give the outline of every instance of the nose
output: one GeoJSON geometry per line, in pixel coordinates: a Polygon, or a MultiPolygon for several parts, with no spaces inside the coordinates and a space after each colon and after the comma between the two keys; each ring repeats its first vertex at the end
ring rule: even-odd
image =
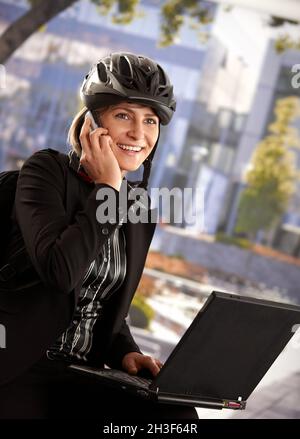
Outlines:
{"type": "Polygon", "coordinates": [[[130,137],[135,140],[143,140],[144,138],[144,125],[142,120],[133,120],[128,132],[129,137],[130,137]]]}

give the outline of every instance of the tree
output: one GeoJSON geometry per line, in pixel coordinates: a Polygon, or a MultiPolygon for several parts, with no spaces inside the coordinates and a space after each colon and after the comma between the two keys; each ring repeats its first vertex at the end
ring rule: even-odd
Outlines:
{"type": "MultiPolygon", "coordinates": [[[[287,33],[275,39],[275,50],[279,53],[281,53],[285,51],[285,50],[292,49],[300,50],[300,39],[294,38],[293,38],[289,35],[287,33]]],[[[285,19],[273,16],[271,16],[269,21],[269,25],[272,27],[281,27],[286,23],[291,24],[295,26],[299,26],[299,21],[285,19]]]]}
{"type": "Polygon", "coordinates": [[[269,134],[258,145],[254,152],[249,171],[246,177],[247,186],[242,193],[239,205],[237,222],[235,230],[238,233],[247,233],[253,238],[258,231],[262,230],[266,231],[271,229],[285,211],[294,192],[298,175],[295,166],[295,154],[292,148],[299,147],[299,140],[296,130],[290,126],[292,121],[300,115],[300,111],[299,98],[291,96],[277,101],[274,112],[276,117],[274,122],[268,126],[269,134]]]}
{"type": "MultiPolygon", "coordinates": [[[[196,30],[211,22],[213,20],[212,7],[207,2],[195,0],[169,0],[164,3],[161,10],[162,18],[161,27],[160,46],[164,47],[174,43],[179,34],[180,30],[186,19],[190,20],[190,27],[196,30]]],[[[202,32],[199,37],[206,39],[208,35],[206,32],[202,32]]]]}
{"type": "MultiPolygon", "coordinates": [[[[165,47],[174,43],[179,35],[182,26],[185,22],[189,24],[191,28],[198,32],[201,41],[208,39],[208,34],[205,29],[205,25],[213,20],[214,5],[204,0],[166,0],[162,3],[161,10],[161,34],[159,40],[159,47],[165,47]]],[[[32,34],[40,29],[50,20],[79,0],[27,0],[31,7],[26,13],[8,27],[0,37],[0,64],[4,64],[9,58],[32,34]]],[[[112,18],[113,22],[121,24],[128,24],[142,14],[137,10],[141,0],[89,0],[96,5],[99,13],[105,15],[116,5],[116,10],[112,18]]],[[[293,40],[289,35],[283,35],[276,40],[275,45],[276,51],[281,52],[290,48],[300,49],[300,41],[293,40]]],[[[299,22],[287,17],[279,17],[272,15],[272,4],[267,4],[270,11],[269,25],[272,27],[278,27],[282,26],[286,23],[294,24],[299,26],[299,22]]],[[[230,11],[232,6],[239,5],[239,0],[229,0],[225,10],[230,11]]],[[[212,0],[213,3],[225,3],[221,0],[212,0]]],[[[247,4],[251,8],[251,0],[247,4]]]]}
{"type": "Polygon", "coordinates": [[[129,311],[130,325],[141,328],[148,329],[152,320],[153,320],[155,313],[153,309],[147,302],[144,296],[139,294],[138,290],[137,293],[134,297],[129,311]]]}
{"type": "Polygon", "coordinates": [[[4,64],[16,49],[22,45],[27,39],[43,25],[77,1],[78,0],[58,0],[54,2],[52,1],[30,0],[31,8],[23,15],[9,26],[0,37],[0,64],[4,64]]]}
{"type": "MultiPolygon", "coordinates": [[[[26,13],[8,27],[0,37],[0,64],[4,64],[9,58],[33,33],[37,31],[50,20],[79,0],[28,0],[31,7],[26,13]]],[[[172,43],[178,34],[184,21],[184,15],[188,16],[191,21],[191,25],[196,29],[213,19],[210,13],[211,8],[205,1],[199,0],[168,0],[163,3],[162,8],[161,35],[160,45],[165,46],[172,43]]],[[[141,0],[89,0],[96,5],[99,13],[105,15],[111,10],[113,6],[117,6],[117,12],[112,16],[115,23],[127,24],[137,17],[141,15],[138,11],[138,6],[141,0]]]]}

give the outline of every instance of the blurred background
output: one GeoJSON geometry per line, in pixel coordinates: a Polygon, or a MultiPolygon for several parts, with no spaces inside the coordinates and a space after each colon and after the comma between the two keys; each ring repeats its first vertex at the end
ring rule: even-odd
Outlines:
{"type": "MultiPolygon", "coordinates": [[[[70,150],[65,138],[72,118],[80,108],[79,87],[90,66],[99,58],[113,51],[131,51],[152,57],[166,69],[174,86],[178,109],[170,125],[163,127],[150,181],[150,188],[201,188],[204,198],[204,224],[191,225],[161,218],[155,233],[146,265],[129,317],[133,332],[143,351],[165,360],[204,303],[211,291],[218,290],[296,304],[300,304],[300,197],[298,192],[300,187],[300,2],[296,0],[235,0],[206,2],[191,0],[60,0],[55,2],[38,0],[0,0],[0,171],[20,168],[25,159],[39,149],[52,148],[65,152],[70,150]]],[[[300,418],[300,344],[290,342],[249,399],[245,413],[198,409],[199,418],[300,418]]]]}

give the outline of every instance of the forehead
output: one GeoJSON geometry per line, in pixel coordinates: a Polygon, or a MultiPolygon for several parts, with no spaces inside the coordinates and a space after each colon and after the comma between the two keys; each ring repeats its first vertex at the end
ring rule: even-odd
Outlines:
{"type": "Polygon", "coordinates": [[[115,105],[113,105],[109,108],[112,110],[113,110],[121,108],[124,109],[131,111],[140,111],[146,113],[155,115],[155,114],[154,110],[150,107],[143,105],[135,103],[131,103],[125,101],[115,105]]]}

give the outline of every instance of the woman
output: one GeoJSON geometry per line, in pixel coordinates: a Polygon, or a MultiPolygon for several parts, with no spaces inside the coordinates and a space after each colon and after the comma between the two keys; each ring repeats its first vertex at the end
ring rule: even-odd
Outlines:
{"type": "MultiPolygon", "coordinates": [[[[52,150],[39,151],[26,161],[20,173],[16,194],[13,225],[7,259],[12,260],[16,251],[25,243],[26,257],[20,265],[20,258],[15,265],[19,286],[12,282],[8,300],[0,295],[0,310],[4,311],[4,321],[9,337],[8,345],[1,359],[0,418],[107,417],[176,417],[196,417],[194,409],[164,406],[136,400],[105,388],[93,379],[79,376],[68,368],[69,363],[86,364],[102,368],[104,364],[135,374],[146,369],[154,376],[160,371],[161,363],[156,359],[143,355],[133,339],[125,319],[141,276],[155,226],[152,222],[134,224],[125,220],[128,213],[121,208],[121,192],[122,186],[147,188],[152,159],[158,142],[160,123],[168,124],[175,109],[175,101],[169,79],[161,67],[149,58],[128,53],[115,53],[100,60],[91,70],[82,83],[81,94],[85,106],[74,119],[69,132],[69,141],[73,148],[68,156],[52,150]],[[97,212],[106,202],[98,193],[107,189],[116,203],[116,210],[111,218],[99,218],[97,212]],[[126,181],[126,173],[137,169],[144,164],[143,181],[132,183],[126,181]],[[98,127],[92,128],[92,118],[86,116],[89,109],[98,127]]],[[[127,208],[134,208],[132,201],[127,208]]]]}

